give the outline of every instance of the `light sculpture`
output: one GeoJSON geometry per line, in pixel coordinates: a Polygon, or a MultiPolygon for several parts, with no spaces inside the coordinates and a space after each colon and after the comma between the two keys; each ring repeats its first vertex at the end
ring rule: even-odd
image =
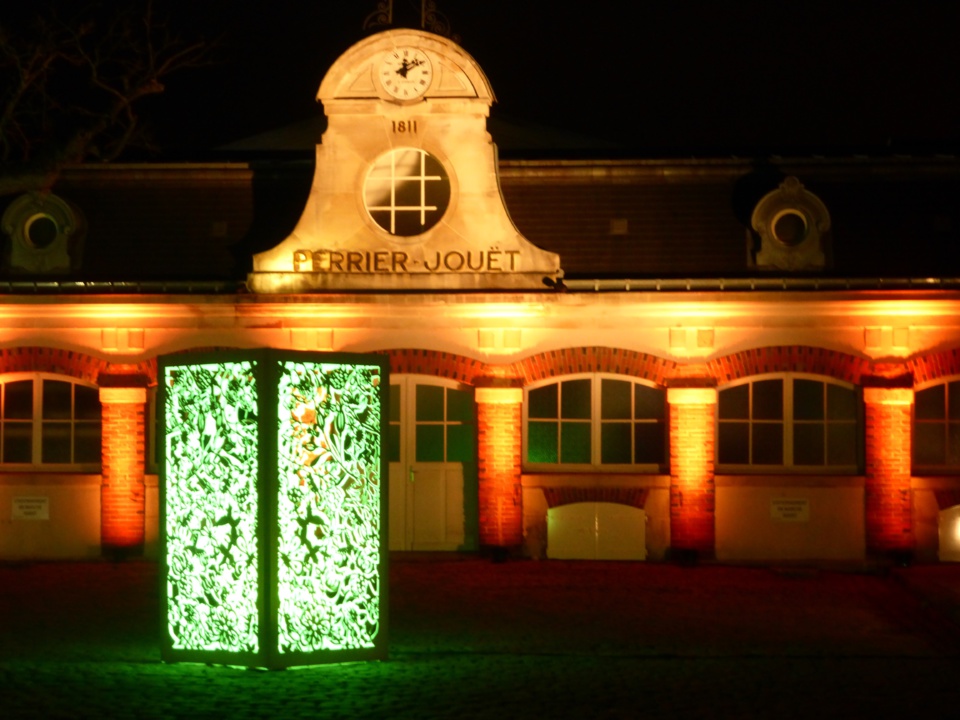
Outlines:
{"type": "Polygon", "coordinates": [[[160,359],[160,423],[163,448],[161,492],[163,636],[162,655],[165,661],[193,661],[276,668],[331,662],[383,658],[386,654],[386,617],[387,516],[385,439],[389,382],[386,360],[377,356],[261,351],[184,354],[160,359]]]}

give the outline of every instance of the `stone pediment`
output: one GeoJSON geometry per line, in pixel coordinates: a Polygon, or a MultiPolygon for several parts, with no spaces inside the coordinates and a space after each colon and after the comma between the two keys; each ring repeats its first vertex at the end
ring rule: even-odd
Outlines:
{"type": "Polygon", "coordinates": [[[321,83],[318,95],[329,123],[317,148],[314,181],[302,216],[291,235],[270,251],[254,255],[254,271],[247,279],[251,291],[267,293],[360,290],[389,290],[542,289],[562,276],[558,256],[534,246],[520,234],[510,219],[500,191],[496,148],[485,126],[494,95],[481,69],[467,53],[446,38],[415,30],[393,30],[370,37],[351,48],[335,62],[321,83]]]}

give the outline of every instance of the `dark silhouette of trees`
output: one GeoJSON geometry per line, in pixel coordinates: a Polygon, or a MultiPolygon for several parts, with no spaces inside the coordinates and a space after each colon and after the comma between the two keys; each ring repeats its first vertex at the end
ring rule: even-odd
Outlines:
{"type": "Polygon", "coordinates": [[[139,111],[145,98],[164,93],[166,79],[175,72],[209,63],[212,43],[181,18],[176,22],[167,7],[159,11],[155,0],[127,0],[123,2],[94,2],[75,9],[76,3],[57,2],[23,3],[31,7],[0,15],[0,195],[50,188],[66,165],[91,160],[111,161],[129,148],[149,143],[139,111]]]}

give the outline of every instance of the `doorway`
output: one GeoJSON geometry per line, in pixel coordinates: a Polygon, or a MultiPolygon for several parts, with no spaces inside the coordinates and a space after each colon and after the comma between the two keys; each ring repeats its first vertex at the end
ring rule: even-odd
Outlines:
{"type": "Polygon", "coordinates": [[[478,542],[478,497],[476,463],[476,438],[474,393],[471,387],[445,379],[414,375],[396,375],[391,378],[389,413],[389,549],[401,551],[437,551],[476,550],[478,542]]]}

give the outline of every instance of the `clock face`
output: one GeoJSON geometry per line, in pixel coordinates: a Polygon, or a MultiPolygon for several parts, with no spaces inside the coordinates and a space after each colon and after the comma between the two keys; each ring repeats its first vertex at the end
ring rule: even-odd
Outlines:
{"type": "Polygon", "coordinates": [[[410,100],[419,98],[426,92],[432,82],[432,68],[429,58],[421,51],[415,48],[396,48],[385,56],[380,66],[379,73],[381,84],[388,94],[395,98],[402,100],[410,100]]]}

